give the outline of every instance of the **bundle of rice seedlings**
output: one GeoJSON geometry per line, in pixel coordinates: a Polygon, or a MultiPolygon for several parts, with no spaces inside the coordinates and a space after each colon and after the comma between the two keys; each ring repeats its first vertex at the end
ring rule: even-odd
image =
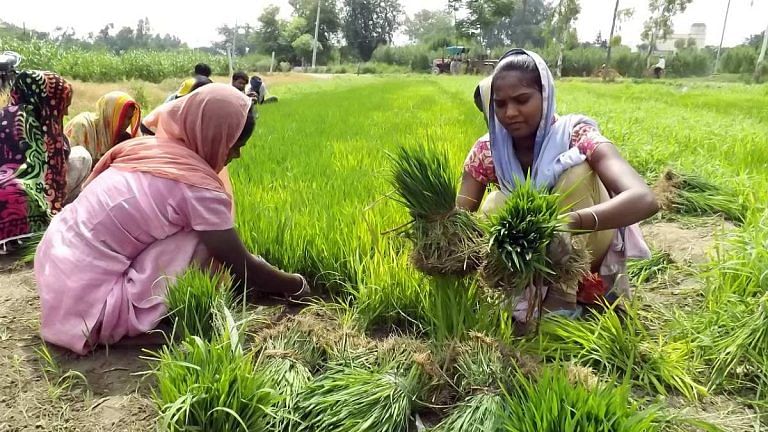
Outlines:
{"type": "Polygon", "coordinates": [[[743,223],[747,210],[736,194],[726,191],[721,187],[695,174],[681,173],[668,169],[660,177],[654,188],[660,207],[666,211],[685,215],[702,216],[715,216],[719,215],[731,221],[738,223],[743,223]]]}
{"type": "Polygon", "coordinates": [[[650,258],[642,260],[632,260],[627,263],[627,274],[634,285],[637,286],[656,281],[664,278],[668,274],[670,267],[674,262],[669,253],[663,250],[653,250],[650,258]]]}
{"type": "Polygon", "coordinates": [[[504,418],[499,415],[503,412],[504,404],[504,396],[499,392],[488,393],[482,392],[468,397],[452,410],[450,414],[435,428],[435,432],[477,432],[496,431],[500,430],[502,419],[504,418]]]}
{"type": "Polygon", "coordinates": [[[549,257],[549,248],[558,233],[563,231],[559,208],[560,196],[537,189],[530,180],[516,184],[516,188],[508,194],[504,209],[490,219],[490,237],[484,266],[482,270],[483,278],[488,286],[502,290],[514,297],[519,295],[530,285],[540,286],[545,282],[560,284],[566,289],[570,286],[576,287],[584,274],[588,272],[590,259],[583,240],[569,235],[558,236],[558,242],[571,242],[572,252],[561,262],[552,262],[549,257]]]}
{"type": "Polygon", "coordinates": [[[565,368],[555,366],[546,369],[537,377],[532,377],[519,373],[504,387],[500,428],[487,430],[500,430],[524,432],[556,432],[603,431],[642,432],[662,430],[662,417],[656,409],[642,410],[631,398],[631,388],[625,384],[616,386],[611,383],[600,383],[592,387],[588,387],[578,382],[573,382],[565,368]]]}
{"type": "Polygon", "coordinates": [[[177,330],[182,337],[197,336],[209,341],[215,336],[216,330],[214,323],[214,315],[223,308],[234,310],[235,301],[232,292],[229,275],[223,272],[213,273],[197,268],[192,268],[174,280],[167,290],[166,299],[168,314],[177,330]]]}
{"type": "Polygon", "coordinates": [[[243,351],[239,326],[225,308],[216,318],[216,336],[209,342],[197,336],[191,336],[179,344],[165,347],[151,359],[158,363],[153,373],[156,379],[153,397],[159,412],[160,429],[170,431],[186,431],[195,430],[216,431],[265,430],[272,418],[271,407],[279,398],[269,387],[269,378],[255,367],[253,353],[243,351]]]}
{"type": "Polygon", "coordinates": [[[416,403],[416,398],[423,380],[423,373],[421,366],[409,359],[369,369],[350,365],[330,365],[325,373],[309,384],[301,396],[297,409],[301,413],[302,426],[299,431],[350,432],[399,432],[408,430],[408,424],[416,403]]]}
{"type": "Polygon", "coordinates": [[[687,398],[693,400],[707,393],[706,389],[697,383],[695,377],[699,370],[696,363],[692,344],[663,337],[651,335],[635,310],[628,306],[624,314],[620,315],[615,306],[607,307],[603,313],[591,315],[583,320],[575,321],[562,317],[549,317],[541,323],[539,339],[532,341],[532,348],[541,355],[558,360],[569,360],[608,375],[631,380],[653,393],[668,394],[668,388],[674,389],[687,398]]]}
{"type": "Polygon", "coordinates": [[[259,372],[267,377],[267,383],[277,394],[281,398],[275,406],[275,416],[270,423],[268,430],[285,431],[294,431],[298,429],[295,407],[299,394],[303,391],[313,378],[313,372],[318,368],[323,356],[321,349],[316,345],[312,337],[297,326],[279,328],[283,331],[265,340],[260,347],[256,367],[259,372]]]}
{"type": "Polygon", "coordinates": [[[499,381],[509,374],[509,368],[505,366],[499,346],[494,340],[482,334],[473,333],[468,341],[459,346],[455,367],[457,371],[455,384],[464,398],[436,428],[436,432],[478,432],[499,429],[501,419],[499,415],[502,411],[503,397],[500,392],[499,381]]]}
{"type": "Polygon", "coordinates": [[[447,154],[443,151],[422,146],[411,148],[402,147],[390,156],[392,163],[392,183],[397,196],[396,200],[407,208],[412,219],[402,233],[414,243],[410,261],[419,270],[428,275],[450,275],[463,276],[475,271],[481,263],[483,232],[474,216],[465,211],[455,208],[457,178],[452,174],[447,154]]]}

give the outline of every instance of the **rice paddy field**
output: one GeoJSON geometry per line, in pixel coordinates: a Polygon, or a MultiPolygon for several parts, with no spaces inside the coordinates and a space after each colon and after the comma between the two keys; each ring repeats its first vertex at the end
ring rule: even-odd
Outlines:
{"type": "Polygon", "coordinates": [[[0,431],[13,430],[328,431],[348,432],[453,431],[768,431],[768,169],[768,86],[665,81],[612,83],[569,80],[558,82],[558,112],[580,112],[597,119],[602,131],[657,191],[664,210],[641,226],[654,253],[650,260],[632,262],[628,270],[636,295],[625,311],[609,308],[577,321],[547,319],[528,337],[517,337],[507,303],[486,294],[475,278],[437,278],[424,276],[410,264],[411,243],[397,233],[411,218],[392,190],[392,157],[402,148],[433,148],[445,155],[457,182],[464,157],[486,126],[471,97],[477,77],[349,76],[275,86],[281,102],[260,107],[256,133],[231,169],[235,185],[237,227],[249,248],[280,268],[306,275],[318,297],[301,304],[283,304],[264,299],[246,301],[229,289],[229,277],[193,271],[177,281],[169,303],[173,341],[164,345],[102,349],[84,359],[41,345],[37,333],[37,300],[29,269],[6,272],[0,293],[0,431]]]}

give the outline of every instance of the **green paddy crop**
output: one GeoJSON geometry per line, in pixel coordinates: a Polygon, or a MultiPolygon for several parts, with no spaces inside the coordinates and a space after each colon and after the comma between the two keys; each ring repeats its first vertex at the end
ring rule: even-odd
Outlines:
{"type": "MultiPolygon", "coordinates": [[[[686,307],[645,308],[599,311],[581,321],[547,320],[528,342],[513,338],[509,304],[485,297],[472,274],[454,279],[427,278],[412,265],[413,241],[391,232],[413,220],[412,208],[392,200],[392,154],[415,154],[426,145],[445,162],[446,172],[460,173],[464,158],[476,139],[484,134],[485,123],[471,102],[476,77],[398,77],[335,78],[280,88],[280,104],[262,106],[256,133],[232,168],[237,204],[237,228],[249,248],[279,267],[308,276],[326,299],[311,307],[341,318],[333,326],[355,328],[354,338],[348,331],[319,326],[325,356],[315,368],[285,344],[267,349],[255,342],[251,366],[257,365],[252,389],[265,387],[289,399],[264,394],[264,403],[288,414],[283,423],[300,430],[413,430],[419,412],[429,413],[440,430],[471,430],[474,419],[496,419],[502,430],[658,430],[663,416],[646,402],[666,400],[658,395],[682,395],[692,407],[703,395],[736,395],[759,414],[765,413],[767,388],[766,301],[768,265],[765,205],[768,200],[767,156],[768,118],[765,88],[724,85],[601,84],[582,81],[559,81],[558,105],[563,113],[578,112],[592,116],[625,157],[651,184],[670,166],[707,180],[724,201],[701,212],[741,223],[723,235],[711,255],[712,263],[685,273],[703,284],[702,294],[685,300],[686,307]],[[412,361],[400,361],[397,366],[377,364],[366,351],[384,336],[405,333],[430,345],[460,346],[471,341],[475,331],[513,351],[527,348],[541,355],[540,374],[520,376],[513,370],[498,367],[497,359],[476,346],[471,349],[480,356],[476,362],[461,360],[461,378],[456,378],[456,361],[439,362],[437,374],[456,396],[439,408],[420,403],[438,396],[420,397],[431,390],[412,361]],[[594,382],[572,381],[559,362],[570,361],[595,373],[594,382]],[[559,410],[565,400],[572,410],[559,410]],[[483,380],[489,373],[499,379],[483,380]]],[[[650,289],[654,279],[664,278],[670,263],[667,255],[659,251],[649,260],[633,264],[629,271],[638,291],[650,289]]],[[[443,210],[448,209],[453,185],[443,181],[443,210]]],[[[272,422],[260,412],[254,412],[254,420],[272,422]]]]}

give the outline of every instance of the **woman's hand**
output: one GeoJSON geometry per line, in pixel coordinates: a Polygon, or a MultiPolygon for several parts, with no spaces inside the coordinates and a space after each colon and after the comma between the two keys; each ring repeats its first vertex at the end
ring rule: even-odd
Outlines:
{"type": "Polygon", "coordinates": [[[260,292],[288,296],[298,295],[305,291],[304,278],[299,275],[285,272],[276,268],[260,257],[250,254],[245,247],[234,229],[219,231],[206,231],[200,232],[202,242],[207,247],[214,259],[223,264],[231,271],[233,276],[246,283],[246,287],[251,287],[260,292]]]}

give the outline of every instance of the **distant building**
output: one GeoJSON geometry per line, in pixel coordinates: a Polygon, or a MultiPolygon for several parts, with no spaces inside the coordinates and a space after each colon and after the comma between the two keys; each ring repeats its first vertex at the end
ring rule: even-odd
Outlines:
{"type": "Polygon", "coordinates": [[[706,24],[702,23],[695,23],[691,26],[689,34],[673,34],[668,36],[666,40],[659,40],[656,45],[657,47],[657,52],[673,53],[677,51],[681,43],[683,47],[693,47],[700,49],[705,47],[706,33],[706,24]]]}

